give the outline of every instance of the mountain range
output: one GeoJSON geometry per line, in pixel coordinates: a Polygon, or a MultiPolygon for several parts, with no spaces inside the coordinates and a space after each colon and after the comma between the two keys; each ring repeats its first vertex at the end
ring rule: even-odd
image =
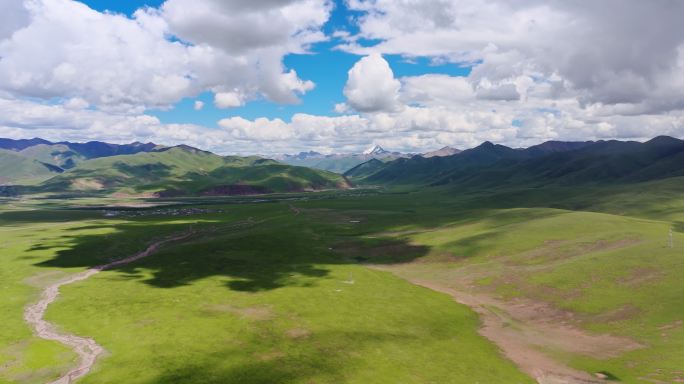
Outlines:
{"type": "MultiPolygon", "coordinates": [[[[358,165],[373,159],[384,162],[387,162],[401,158],[409,158],[416,155],[412,153],[405,153],[386,150],[379,145],[373,145],[361,153],[335,154],[323,154],[318,152],[312,151],[301,152],[297,154],[287,154],[274,156],[273,158],[283,163],[320,169],[342,174],[358,165]]],[[[452,147],[447,146],[440,149],[422,154],[419,156],[428,157],[438,157],[449,156],[460,152],[460,150],[452,147]]]]}
{"type": "Polygon", "coordinates": [[[453,185],[461,187],[496,187],[510,185],[539,186],[551,184],[562,185],[639,182],[678,176],[684,176],[684,141],[672,137],[660,136],[644,143],[631,141],[604,141],[570,142],[550,141],[524,149],[515,149],[487,142],[468,150],[448,156],[438,157],[414,156],[410,158],[401,158],[381,164],[371,160],[348,171],[344,175],[358,183],[390,185],[424,185],[428,186],[453,185]]]}
{"type": "Polygon", "coordinates": [[[302,152],[292,155],[287,154],[274,156],[273,158],[283,163],[292,165],[303,166],[329,171],[341,174],[350,169],[360,164],[368,161],[374,159],[385,162],[400,158],[413,156],[410,154],[405,154],[398,152],[387,151],[378,145],[374,145],[362,153],[350,154],[324,154],[314,151],[302,152]]]}
{"type": "Polygon", "coordinates": [[[377,145],[357,155],[324,155],[312,151],[290,156],[280,162],[256,156],[222,156],[185,145],[170,147],[147,143],[111,144],[100,142],[77,143],[63,142],[54,143],[41,139],[18,140],[0,139],[0,185],[23,186],[21,190],[34,193],[77,193],[170,196],[199,195],[232,195],[348,188],[351,184],[424,187],[435,186],[456,186],[460,188],[490,188],[506,186],[538,187],[548,185],[566,185],[639,182],[684,175],[684,141],[671,137],[661,136],[645,142],[611,140],[576,142],[550,141],[527,148],[513,148],[488,142],[463,151],[448,147],[420,155],[409,155],[387,151],[377,145]],[[364,160],[342,174],[320,169],[325,163],[338,172],[347,165],[364,160]]]}
{"type": "Polygon", "coordinates": [[[15,139],[0,138],[0,185],[9,183],[32,184],[46,179],[75,167],[86,160],[119,155],[128,155],[159,150],[165,147],[150,143],[113,144],[96,141],[91,141],[86,143],[58,142],[52,142],[39,138],[13,140],[15,139]]]}
{"type": "Polygon", "coordinates": [[[457,154],[461,152],[461,150],[449,146],[445,146],[440,149],[422,154],[422,157],[428,158],[433,157],[442,157],[449,156],[457,154]]]}
{"type": "MultiPolygon", "coordinates": [[[[0,139],[0,185],[10,186],[14,194],[18,190],[31,193],[66,192],[74,193],[163,196],[208,195],[236,195],[346,188],[351,186],[344,177],[334,173],[302,167],[281,164],[273,160],[256,157],[221,156],[185,145],[170,147],[162,146],[151,143],[112,144],[100,142],[76,143],[65,142],[55,143],[40,139],[20,140],[0,139]]],[[[10,188],[4,187],[5,195],[10,188]]]]}

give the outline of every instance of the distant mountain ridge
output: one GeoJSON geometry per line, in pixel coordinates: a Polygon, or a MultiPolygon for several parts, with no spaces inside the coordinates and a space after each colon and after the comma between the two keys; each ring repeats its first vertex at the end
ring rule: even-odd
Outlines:
{"type": "Polygon", "coordinates": [[[387,151],[378,145],[373,145],[362,153],[340,154],[323,154],[314,151],[302,152],[290,155],[289,154],[273,156],[274,159],[286,164],[309,167],[333,172],[342,174],[358,165],[366,162],[372,159],[383,161],[390,161],[399,158],[412,156],[412,154],[406,154],[398,152],[387,151]]]}
{"type": "Polygon", "coordinates": [[[116,195],[158,197],[209,195],[242,195],[347,188],[351,186],[347,179],[340,175],[325,171],[287,165],[259,157],[222,156],[186,145],[167,147],[151,143],[111,144],[100,142],[76,143],[63,142],[55,143],[40,139],[22,140],[2,140],[3,145],[10,149],[0,149],[0,186],[0,195],[23,193],[50,193],[86,195],[116,195]]]}
{"type": "Polygon", "coordinates": [[[418,156],[391,161],[380,166],[376,163],[361,165],[345,175],[359,182],[371,184],[402,185],[456,185],[466,187],[494,187],[506,185],[528,185],[601,183],[646,181],[670,177],[684,176],[684,141],[672,137],[660,136],[646,142],[622,141],[570,142],[550,141],[523,149],[515,149],[489,142],[453,155],[441,157],[430,157],[418,156]]]}
{"type": "Polygon", "coordinates": [[[37,145],[41,144],[45,144],[49,145],[54,144],[46,140],[38,138],[28,139],[16,139],[0,138],[0,149],[4,149],[12,151],[20,151],[26,148],[37,145]]]}
{"type": "Polygon", "coordinates": [[[16,139],[0,138],[0,149],[4,149],[14,151],[21,151],[34,146],[41,145],[51,146],[56,145],[62,145],[66,147],[88,159],[93,158],[112,156],[124,154],[133,154],[141,152],[148,152],[165,147],[150,142],[146,143],[135,142],[128,144],[114,144],[97,141],[91,141],[83,143],[63,141],[57,142],[53,142],[39,138],[27,139],[16,139]]]}
{"type": "MultiPolygon", "coordinates": [[[[287,154],[274,156],[273,158],[286,164],[304,166],[321,169],[343,174],[364,163],[372,159],[378,160],[386,162],[402,158],[409,158],[417,155],[413,153],[405,153],[394,151],[389,151],[385,149],[380,145],[374,144],[361,153],[337,154],[324,154],[314,151],[308,151],[290,155],[287,154]]],[[[440,149],[422,154],[423,157],[440,157],[449,156],[461,152],[460,150],[449,146],[446,146],[440,149]]]]}
{"type": "Polygon", "coordinates": [[[96,141],[89,141],[91,142],[81,143],[59,142],[55,144],[65,145],[74,151],[82,155],[88,159],[113,156],[134,154],[142,152],[149,152],[161,150],[168,147],[160,146],[151,142],[145,143],[135,142],[128,144],[113,144],[96,141]]]}
{"type": "MultiPolygon", "coordinates": [[[[0,150],[16,153],[20,157],[12,157],[23,161],[15,161],[15,166],[0,166],[0,184],[4,184],[20,182],[38,182],[75,167],[84,161],[97,158],[157,151],[167,148],[153,143],[144,143],[136,142],[128,144],[113,144],[97,141],[78,143],[65,141],[53,142],[41,138],[25,139],[16,139],[0,138],[0,150]]],[[[3,161],[7,162],[9,157],[6,153],[3,161]]]]}
{"type": "Polygon", "coordinates": [[[498,187],[507,185],[533,187],[551,184],[562,185],[639,182],[672,177],[684,176],[684,140],[665,136],[660,136],[646,142],[612,140],[575,142],[550,141],[522,149],[486,142],[474,148],[459,151],[449,147],[419,155],[404,154],[387,151],[375,145],[363,154],[341,155],[325,155],[312,151],[287,156],[290,165],[259,157],[221,156],[186,145],[169,147],[148,143],[112,144],[97,142],[80,143],[52,142],[37,138],[20,140],[0,139],[0,185],[34,185],[36,190],[51,191],[88,191],[171,194],[272,192],[345,188],[350,186],[350,182],[377,185],[443,186],[450,185],[466,188],[498,187]],[[337,173],[291,165],[299,163],[306,166],[312,162],[334,168],[337,173]]]}
{"type": "Polygon", "coordinates": [[[433,157],[439,157],[450,156],[461,152],[461,150],[449,146],[445,146],[437,150],[424,153],[423,155],[421,156],[426,158],[433,157]]]}

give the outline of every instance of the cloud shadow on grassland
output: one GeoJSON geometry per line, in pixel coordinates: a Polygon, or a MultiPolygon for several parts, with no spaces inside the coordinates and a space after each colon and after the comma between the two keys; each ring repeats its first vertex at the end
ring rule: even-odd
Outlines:
{"type": "MultiPolygon", "coordinates": [[[[172,288],[191,284],[196,281],[213,276],[223,276],[228,278],[226,286],[232,290],[254,292],[274,289],[290,285],[315,284],[315,279],[325,277],[330,273],[325,264],[355,263],[361,261],[343,257],[327,248],[337,236],[333,233],[323,237],[317,232],[323,224],[310,221],[303,215],[294,215],[287,204],[269,205],[272,212],[267,214],[268,218],[250,217],[250,220],[237,220],[213,214],[208,222],[201,222],[202,215],[192,216],[200,222],[192,225],[196,234],[189,239],[166,245],[156,254],[130,264],[113,267],[128,277],[139,276],[141,268],[152,272],[152,277],[143,281],[147,284],[160,288],[172,288]]],[[[35,243],[28,250],[28,257],[34,252],[55,249],[53,258],[36,264],[43,267],[76,268],[96,266],[137,253],[156,240],[187,231],[192,226],[188,223],[158,220],[152,221],[136,220],[112,225],[113,231],[107,234],[83,234],[78,231],[69,231],[58,238],[35,243]]],[[[388,240],[384,240],[400,258],[386,258],[374,261],[380,263],[406,262],[428,254],[429,248],[410,244],[405,240],[388,240]]],[[[368,248],[368,253],[372,253],[372,248],[368,248]]]]}

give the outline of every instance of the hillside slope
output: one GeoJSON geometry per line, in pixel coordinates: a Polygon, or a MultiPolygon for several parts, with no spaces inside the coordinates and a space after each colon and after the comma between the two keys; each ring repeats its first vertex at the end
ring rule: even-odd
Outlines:
{"type": "Polygon", "coordinates": [[[0,185],[15,184],[15,183],[32,184],[46,179],[63,171],[61,168],[32,159],[12,151],[0,149],[0,185]]]}
{"type": "Polygon", "coordinates": [[[74,151],[65,144],[40,144],[28,147],[18,152],[22,155],[29,158],[37,160],[41,162],[58,166],[64,169],[69,169],[74,167],[79,163],[87,159],[84,155],[74,151]]]}
{"type": "Polygon", "coordinates": [[[626,183],[655,180],[684,175],[684,141],[668,137],[659,137],[644,143],[614,141],[596,142],[578,149],[541,155],[530,154],[528,158],[518,159],[507,159],[490,167],[480,169],[476,172],[467,173],[454,171],[434,184],[448,184],[455,184],[467,186],[481,186],[524,185],[538,186],[551,184],[562,185],[617,183],[626,183]]]}
{"type": "Polygon", "coordinates": [[[84,143],[61,142],[55,143],[40,138],[26,139],[14,139],[0,138],[0,150],[11,153],[21,155],[21,159],[7,154],[0,158],[0,166],[3,170],[0,183],[17,184],[35,183],[46,179],[63,170],[73,168],[84,161],[90,159],[120,155],[128,155],[143,152],[161,151],[167,148],[151,143],[113,144],[96,141],[92,141],[84,143]],[[45,173],[44,168],[48,168],[49,172],[45,173]]]}
{"type": "Polygon", "coordinates": [[[273,161],[255,157],[222,157],[212,153],[185,146],[179,146],[155,152],[144,152],[133,155],[125,155],[106,157],[85,161],[79,166],[45,182],[40,189],[48,192],[77,191],[96,192],[100,193],[155,194],[160,196],[257,194],[262,193],[344,188],[349,185],[342,176],[327,172],[278,164],[273,161]]]}
{"type": "Polygon", "coordinates": [[[373,159],[358,165],[350,169],[343,174],[347,177],[358,178],[362,178],[371,175],[384,167],[385,163],[380,160],[372,158],[373,159]]]}
{"type": "Polygon", "coordinates": [[[420,156],[398,159],[388,163],[376,172],[364,178],[366,182],[381,184],[430,184],[456,171],[469,172],[480,167],[490,166],[503,159],[521,159],[528,156],[525,152],[486,142],[477,147],[466,150],[456,155],[441,157],[431,157],[427,158],[420,156]]]}

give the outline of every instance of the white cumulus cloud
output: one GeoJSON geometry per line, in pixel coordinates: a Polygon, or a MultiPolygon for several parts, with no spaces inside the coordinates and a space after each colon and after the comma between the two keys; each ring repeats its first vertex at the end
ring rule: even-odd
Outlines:
{"type": "Polygon", "coordinates": [[[329,16],[331,4],[325,0],[275,1],[262,2],[258,5],[246,5],[239,1],[197,0],[168,0],[159,9],[146,8],[136,11],[132,18],[120,14],[100,13],[75,0],[14,0],[0,18],[0,89],[15,96],[45,99],[78,97],[97,107],[110,110],[139,112],[151,107],[167,107],[185,97],[192,97],[204,91],[222,92],[227,89],[237,89],[248,99],[264,97],[278,103],[296,103],[299,95],[313,88],[313,83],[300,79],[294,71],[285,69],[281,61],[287,53],[305,52],[309,44],[325,39],[320,29],[329,16]]]}
{"type": "Polygon", "coordinates": [[[215,94],[214,101],[215,107],[223,109],[232,108],[242,106],[244,103],[243,96],[236,92],[220,92],[215,94]]]}
{"type": "Polygon", "coordinates": [[[387,61],[378,54],[372,54],[360,59],[348,72],[348,79],[344,89],[344,93],[350,106],[358,111],[363,112],[391,111],[396,110],[399,106],[398,102],[400,85],[399,80],[395,79],[394,74],[387,61]]]}
{"type": "Polygon", "coordinates": [[[360,33],[348,39],[340,48],[361,54],[372,52],[403,55],[409,57],[425,56],[439,61],[474,65],[473,80],[489,80],[494,86],[481,88],[480,97],[510,100],[516,96],[509,84],[519,77],[531,75],[543,79],[559,78],[565,88],[584,104],[621,104],[625,113],[658,113],[683,108],[684,94],[676,91],[684,81],[684,24],[680,21],[684,10],[684,2],[663,0],[644,1],[634,0],[610,0],[594,2],[557,0],[553,1],[531,0],[514,1],[496,0],[432,0],[426,1],[350,0],[350,8],[366,13],[359,19],[360,33]],[[359,38],[379,40],[378,44],[369,47],[357,44],[359,38]]]}

